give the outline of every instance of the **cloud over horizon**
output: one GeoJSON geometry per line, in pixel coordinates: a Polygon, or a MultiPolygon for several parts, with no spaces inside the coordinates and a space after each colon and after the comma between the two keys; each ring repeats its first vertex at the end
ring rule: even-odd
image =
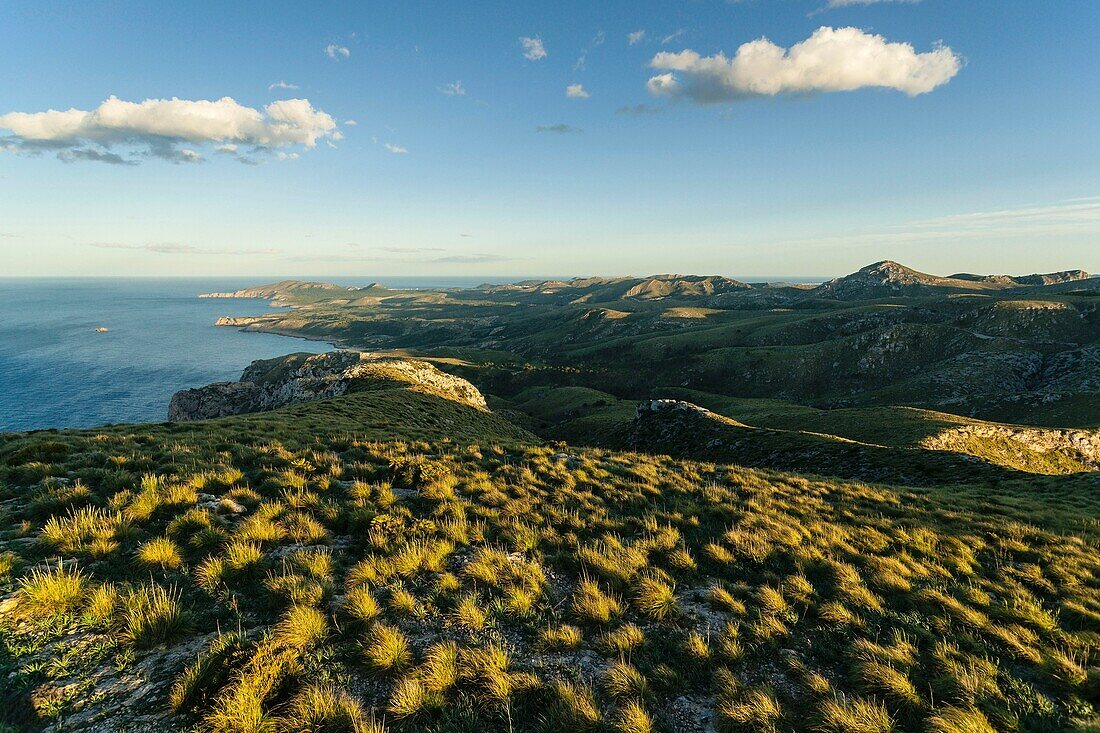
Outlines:
{"type": "Polygon", "coordinates": [[[311,149],[322,139],[331,142],[343,138],[334,119],[304,99],[279,100],[267,105],[261,110],[241,105],[229,96],[216,100],[148,99],[141,102],[127,102],[112,95],[93,110],[51,110],[33,113],[15,112],[0,115],[0,130],[11,130],[11,135],[0,135],[0,149],[29,154],[55,151],[61,161],[87,160],[132,166],[150,157],[179,163],[204,161],[204,156],[195,147],[216,146],[219,152],[230,152],[242,162],[253,163],[277,150],[298,146],[311,149]],[[248,146],[247,154],[239,151],[237,146],[248,146]]]}
{"type": "Polygon", "coordinates": [[[162,254],[190,254],[213,255],[271,255],[280,254],[282,250],[273,248],[257,249],[210,249],[196,247],[192,245],[170,242],[156,242],[140,244],[135,244],[112,242],[92,242],[89,246],[101,249],[128,250],[136,250],[162,254]]]}
{"type": "Polygon", "coordinates": [[[568,134],[580,133],[584,130],[564,123],[556,123],[558,124],[544,125],[538,125],[535,131],[541,133],[568,134]]]}
{"type": "Polygon", "coordinates": [[[884,3],[894,3],[915,4],[921,2],[921,0],[829,0],[827,7],[832,8],[847,7],[857,5],[868,5],[884,3]]]}
{"type": "Polygon", "coordinates": [[[950,47],[939,45],[929,52],[919,53],[908,43],[888,42],[883,36],[870,34],[854,27],[834,28],[823,26],[804,41],[785,49],[764,38],[742,44],[731,59],[720,53],[705,57],[690,48],[679,52],[659,52],[650,62],[651,68],[667,72],[650,78],[646,86],[652,94],[707,104],[728,102],[755,97],[806,93],[850,91],[871,87],[893,89],[914,96],[929,92],[951,80],[961,70],[962,60],[950,47]]]}

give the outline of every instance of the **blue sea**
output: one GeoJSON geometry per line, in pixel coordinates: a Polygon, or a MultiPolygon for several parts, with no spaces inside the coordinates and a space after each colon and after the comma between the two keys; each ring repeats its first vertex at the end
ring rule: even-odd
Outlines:
{"type": "MultiPolygon", "coordinates": [[[[0,278],[0,431],[21,431],[48,428],[89,427],[112,423],[164,421],[171,396],[178,390],[218,381],[235,380],[252,361],[299,351],[322,352],[333,348],[328,344],[268,334],[246,333],[213,325],[223,315],[257,315],[271,311],[267,301],[240,299],[198,299],[198,293],[232,291],[281,278],[104,278],[70,279],[0,278]]],[[[482,278],[390,278],[379,278],[392,287],[471,287],[486,280],[482,278]]],[[[338,279],[342,285],[366,285],[371,279],[338,279]]]]}

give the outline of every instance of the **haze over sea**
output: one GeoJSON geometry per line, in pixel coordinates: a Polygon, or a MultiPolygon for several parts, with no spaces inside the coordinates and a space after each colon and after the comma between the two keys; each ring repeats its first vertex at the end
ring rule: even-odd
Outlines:
{"type": "MultiPolygon", "coordinates": [[[[269,277],[250,278],[174,278],[0,279],[0,431],[20,431],[47,428],[88,427],[112,423],[164,421],[171,396],[178,390],[237,378],[251,361],[299,351],[320,352],[332,348],[329,344],[213,326],[221,315],[256,315],[269,311],[269,303],[261,300],[198,299],[198,293],[231,291],[272,281],[269,277]]],[[[488,279],[475,277],[426,278],[386,277],[383,282],[392,287],[472,287],[488,279]]],[[[370,278],[331,278],[347,285],[367,285],[370,278]]]]}

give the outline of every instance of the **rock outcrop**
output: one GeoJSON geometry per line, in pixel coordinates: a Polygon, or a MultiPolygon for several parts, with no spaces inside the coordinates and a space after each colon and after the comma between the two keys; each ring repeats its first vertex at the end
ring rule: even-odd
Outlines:
{"type": "Polygon", "coordinates": [[[204,387],[176,392],[170,403],[167,418],[171,421],[190,421],[272,410],[289,405],[343,395],[353,392],[402,384],[419,391],[428,392],[488,412],[484,396],[469,381],[441,372],[428,362],[350,351],[335,351],[323,354],[294,354],[274,359],[253,362],[243,373],[240,381],[215,383],[204,387]]]}
{"type": "Polygon", "coordinates": [[[994,453],[1004,465],[1033,466],[1044,462],[1049,463],[1050,469],[1039,473],[1062,473],[1100,470],[1100,430],[1074,430],[1021,427],[993,424],[973,424],[948,429],[921,441],[921,446],[933,450],[943,450],[974,454],[982,458],[994,453]]]}

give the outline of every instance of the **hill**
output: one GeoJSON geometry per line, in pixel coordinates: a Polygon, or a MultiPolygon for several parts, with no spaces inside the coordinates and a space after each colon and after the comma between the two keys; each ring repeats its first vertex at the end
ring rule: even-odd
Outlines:
{"type": "Polygon", "coordinates": [[[485,411],[487,407],[484,396],[466,380],[441,372],[426,362],[345,351],[320,354],[297,353],[274,359],[256,361],[245,370],[239,381],[212,384],[202,388],[183,390],[172,397],[168,410],[168,418],[173,421],[192,420],[264,411],[302,402],[308,402],[361,391],[403,387],[485,411]]]}
{"type": "Polygon", "coordinates": [[[1089,279],[1090,275],[1082,270],[1076,270],[1014,277],[1005,275],[984,276],[965,273],[943,277],[926,274],[889,260],[869,265],[852,274],[823,284],[816,289],[815,296],[845,300],[860,300],[902,296],[909,297],[949,293],[977,293],[993,290],[1010,289],[1028,286],[1043,286],[1076,282],[1089,279]]]}
{"type": "Polygon", "coordinates": [[[729,397],[775,399],[822,408],[902,405],[986,420],[1064,428],[1100,428],[1100,363],[1094,353],[1100,343],[1100,290],[1080,270],[1039,276],[988,276],[942,277],[926,274],[886,261],[821,286],[750,285],[719,277],[582,278],[566,281],[533,281],[468,290],[392,291],[350,300],[338,291],[325,299],[291,300],[292,310],[220,322],[226,325],[332,341],[351,348],[453,361],[441,367],[506,400],[531,387],[585,387],[634,401],[652,398],[655,387],[676,386],[729,397]]]}

